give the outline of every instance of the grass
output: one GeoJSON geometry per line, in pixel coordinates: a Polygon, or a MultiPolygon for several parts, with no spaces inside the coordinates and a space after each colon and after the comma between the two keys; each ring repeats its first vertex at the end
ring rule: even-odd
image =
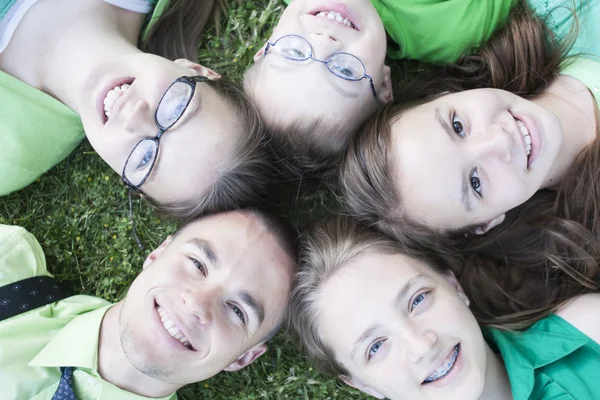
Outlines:
{"type": "MultiPolygon", "coordinates": [[[[146,254],[177,228],[175,222],[164,220],[155,214],[147,203],[134,199],[135,219],[139,234],[146,247],[145,251],[140,250],[132,237],[128,214],[127,194],[119,178],[95,153],[88,143],[84,143],[71,156],[24,190],[0,199],[0,223],[23,226],[35,235],[45,251],[49,271],[72,286],[74,292],[94,295],[114,302],[123,298],[129,285],[139,272],[146,254]]],[[[270,344],[270,351],[247,369],[233,373],[224,372],[207,381],[188,386],[179,392],[181,399],[366,399],[366,397],[334,380],[317,373],[296,349],[285,334],[280,334],[270,344]]],[[[231,0],[226,20],[221,26],[219,37],[210,30],[201,46],[200,62],[240,82],[244,70],[252,61],[253,54],[260,48],[283,9],[281,0],[260,0],[251,2],[231,0]]],[[[282,213],[300,228],[338,208],[333,197],[317,183],[304,182],[278,191],[275,201],[282,213]]],[[[394,82],[402,82],[408,72],[416,70],[413,65],[397,64],[394,69],[394,82]]]]}

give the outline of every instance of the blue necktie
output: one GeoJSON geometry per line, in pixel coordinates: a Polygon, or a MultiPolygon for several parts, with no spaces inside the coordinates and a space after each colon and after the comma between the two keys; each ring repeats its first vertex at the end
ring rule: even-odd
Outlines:
{"type": "Polygon", "coordinates": [[[61,378],[57,389],[52,398],[52,400],[77,400],[72,388],[73,380],[73,367],[61,367],[61,378]]]}

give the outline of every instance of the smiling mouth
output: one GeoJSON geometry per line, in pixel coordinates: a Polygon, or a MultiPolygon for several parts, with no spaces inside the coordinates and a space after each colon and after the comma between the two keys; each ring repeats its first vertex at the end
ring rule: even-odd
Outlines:
{"type": "Polygon", "coordinates": [[[173,322],[168,314],[161,306],[157,305],[156,308],[162,323],[165,329],[169,334],[172,337],[177,340],[190,350],[196,350],[192,346],[189,341],[185,336],[173,322]]]}
{"type": "Polygon", "coordinates": [[[130,80],[119,84],[108,91],[103,100],[104,109],[103,110],[106,121],[108,121],[111,117],[113,109],[117,101],[123,96],[127,93],[130,87],[134,80],[130,80]]]}
{"type": "Polygon", "coordinates": [[[438,380],[443,378],[449,374],[452,370],[455,364],[459,354],[460,350],[460,343],[455,346],[441,365],[429,376],[421,383],[423,384],[427,384],[438,380]]]}
{"type": "Polygon", "coordinates": [[[352,23],[348,17],[338,12],[333,11],[324,11],[319,11],[312,15],[322,18],[326,18],[330,20],[334,21],[347,27],[357,30],[356,26],[352,23]]]}
{"type": "Polygon", "coordinates": [[[532,142],[529,130],[526,126],[522,121],[518,119],[513,117],[520,132],[523,137],[525,144],[525,151],[527,159],[527,166],[529,166],[530,156],[532,149],[532,142]]]}

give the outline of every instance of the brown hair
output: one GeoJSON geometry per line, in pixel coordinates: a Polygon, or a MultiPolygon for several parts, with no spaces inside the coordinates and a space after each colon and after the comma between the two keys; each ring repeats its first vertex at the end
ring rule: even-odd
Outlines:
{"type": "Polygon", "coordinates": [[[214,15],[215,23],[219,19],[221,11],[226,9],[226,0],[170,0],[165,12],[151,27],[147,35],[140,39],[139,47],[142,51],[154,54],[173,60],[180,58],[186,58],[193,61],[198,60],[198,45],[202,34],[210,16],[214,15]]]}
{"type": "Polygon", "coordinates": [[[239,140],[232,154],[223,163],[213,185],[200,197],[195,197],[173,203],[161,204],[152,198],[148,198],[159,211],[165,214],[185,221],[194,219],[201,215],[233,209],[251,205],[259,200],[270,180],[271,167],[265,149],[264,133],[262,121],[257,110],[238,86],[222,78],[217,80],[210,80],[206,82],[218,93],[233,110],[239,121],[239,140]]]}

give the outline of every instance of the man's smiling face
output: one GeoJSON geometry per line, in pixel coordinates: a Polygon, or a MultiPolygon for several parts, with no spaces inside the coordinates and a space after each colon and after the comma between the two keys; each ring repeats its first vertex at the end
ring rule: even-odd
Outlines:
{"type": "Polygon", "coordinates": [[[133,283],[124,302],[120,315],[120,334],[123,350],[134,367],[145,374],[161,381],[181,385],[204,380],[225,369],[234,370],[249,364],[266,350],[263,341],[280,323],[287,303],[294,266],[294,261],[256,215],[246,212],[231,212],[204,218],[187,226],[173,238],[168,239],[148,257],[143,271],[133,283]]]}

